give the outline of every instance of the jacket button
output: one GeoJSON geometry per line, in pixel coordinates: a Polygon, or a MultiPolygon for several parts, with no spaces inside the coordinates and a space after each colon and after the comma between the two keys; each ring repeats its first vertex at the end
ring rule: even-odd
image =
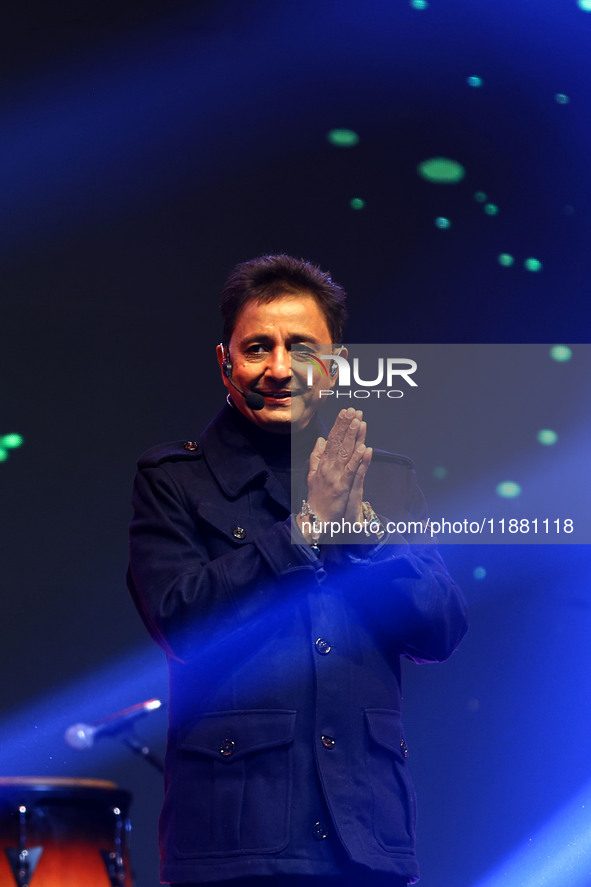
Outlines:
{"type": "Polygon", "coordinates": [[[235,743],[233,740],[226,738],[221,743],[219,749],[220,754],[225,757],[231,756],[234,752],[235,748],[235,743]]]}
{"type": "Polygon", "coordinates": [[[321,655],[327,655],[331,650],[331,645],[328,641],[323,638],[318,638],[315,642],[315,647],[317,652],[321,655]]]}
{"type": "Polygon", "coordinates": [[[232,531],[232,534],[235,538],[240,540],[245,538],[247,534],[245,529],[239,526],[235,526],[232,531]]]}
{"type": "Polygon", "coordinates": [[[313,829],[313,835],[316,840],[319,841],[326,839],[328,836],[327,832],[324,826],[319,822],[315,822],[313,829]]]}
{"type": "Polygon", "coordinates": [[[321,740],[323,746],[327,749],[333,749],[335,745],[335,740],[333,737],[326,735],[322,735],[321,740]]]}
{"type": "Polygon", "coordinates": [[[192,441],[187,441],[184,446],[185,449],[189,451],[193,451],[197,449],[199,445],[198,442],[192,441]]]}
{"type": "Polygon", "coordinates": [[[400,747],[403,755],[405,758],[408,757],[408,753],[409,754],[407,745],[404,739],[401,739],[400,743],[400,747]]]}

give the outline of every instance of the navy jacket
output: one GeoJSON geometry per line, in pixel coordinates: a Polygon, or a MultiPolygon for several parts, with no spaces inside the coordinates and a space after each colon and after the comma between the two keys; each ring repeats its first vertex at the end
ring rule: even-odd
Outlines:
{"type": "MultiPolygon", "coordinates": [[[[419,662],[445,660],[467,630],[463,598],[433,546],[411,546],[404,539],[372,546],[325,546],[317,558],[305,543],[292,543],[289,497],[241,427],[242,419],[225,406],[198,441],[166,445],[149,450],[140,460],[134,489],[129,588],[149,631],[167,653],[170,670],[170,722],[166,762],[165,799],[160,823],[162,880],[195,882],[265,874],[338,874],[344,859],[415,880],[418,876],[414,847],[415,797],[407,769],[407,750],[401,719],[400,654],[419,662]]],[[[405,520],[425,518],[425,506],[409,460],[390,454],[375,454],[365,485],[366,496],[381,516],[405,520]]]]}

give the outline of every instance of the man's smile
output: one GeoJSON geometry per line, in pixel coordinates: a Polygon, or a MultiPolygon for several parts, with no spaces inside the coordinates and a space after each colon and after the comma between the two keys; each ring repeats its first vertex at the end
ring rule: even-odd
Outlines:
{"type": "Polygon", "coordinates": [[[280,399],[293,396],[291,390],[283,391],[274,391],[256,390],[256,393],[260,394],[264,397],[268,397],[280,399]]]}

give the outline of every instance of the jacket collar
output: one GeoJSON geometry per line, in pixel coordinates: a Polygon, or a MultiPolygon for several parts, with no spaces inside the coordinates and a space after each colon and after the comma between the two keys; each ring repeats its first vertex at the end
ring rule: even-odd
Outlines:
{"type": "Polygon", "coordinates": [[[258,453],[253,444],[242,432],[239,422],[233,414],[236,408],[225,405],[206,428],[200,438],[202,450],[209,467],[226,496],[234,499],[246,488],[261,478],[268,479],[270,471],[262,456],[258,453]]]}
{"type": "MultiPolygon", "coordinates": [[[[247,488],[264,479],[264,484],[269,494],[279,502],[289,508],[284,491],[260,453],[242,430],[241,423],[248,421],[233,407],[226,404],[205,429],[200,438],[200,444],[205,460],[225,495],[232,499],[236,498],[247,488]]],[[[302,469],[304,479],[307,473],[308,458],[316,439],[320,434],[327,436],[327,431],[322,422],[316,416],[307,431],[306,440],[300,440],[302,469]]]]}

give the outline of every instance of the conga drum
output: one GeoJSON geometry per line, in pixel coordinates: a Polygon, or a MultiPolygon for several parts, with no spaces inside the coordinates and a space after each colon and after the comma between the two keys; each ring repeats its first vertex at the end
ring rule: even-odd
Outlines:
{"type": "Polygon", "coordinates": [[[131,795],[107,780],[29,777],[0,777],[0,887],[100,887],[133,887],[129,861],[129,822],[128,813],[131,795]]]}

